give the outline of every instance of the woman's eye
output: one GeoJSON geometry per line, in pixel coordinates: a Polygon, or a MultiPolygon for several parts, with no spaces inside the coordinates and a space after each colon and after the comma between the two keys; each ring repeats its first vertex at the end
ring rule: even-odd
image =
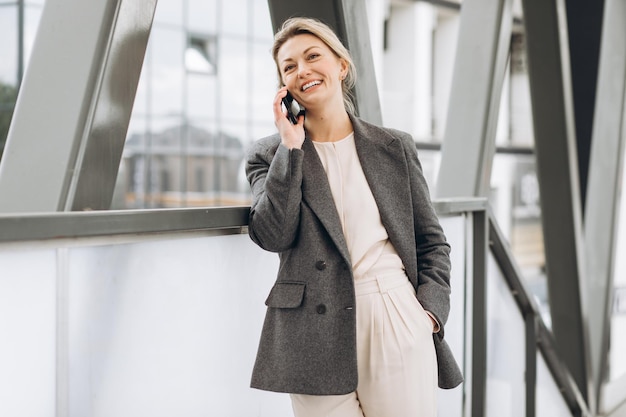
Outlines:
{"type": "Polygon", "coordinates": [[[296,66],[292,65],[288,65],[284,67],[284,72],[288,72],[294,68],[296,66]]]}
{"type": "Polygon", "coordinates": [[[313,53],[309,55],[309,60],[315,59],[319,57],[321,55],[317,53],[313,53]]]}

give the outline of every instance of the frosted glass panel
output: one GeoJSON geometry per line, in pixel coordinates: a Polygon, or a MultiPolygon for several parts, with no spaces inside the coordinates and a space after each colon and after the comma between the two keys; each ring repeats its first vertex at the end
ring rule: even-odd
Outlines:
{"type": "MultiPolygon", "coordinates": [[[[464,326],[465,312],[465,283],[467,272],[465,266],[467,246],[466,219],[465,215],[455,217],[444,217],[440,219],[443,228],[451,248],[451,261],[452,265],[451,282],[451,309],[448,322],[446,324],[445,336],[461,369],[465,368],[463,351],[465,334],[464,326]]],[[[452,390],[438,390],[438,415],[448,417],[461,417],[463,412],[463,383],[452,390]]]]}
{"type": "Polygon", "coordinates": [[[626,359],[623,352],[626,351],[626,259],[623,255],[626,251],[626,169],[623,169],[621,182],[622,186],[621,194],[621,198],[619,202],[618,228],[616,241],[614,272],[613,278],[614,292],[614,296],[610,328],[611,345],[609,355],[610,373],[609,380],[613,381],[626,377],[626,359]]]}
{"type": "Polygon", "coordinates": [[[525,325],[519,310],[502,275],[491,254],[488,261],[487,293],[487,416],[502,417],[525,417],[526,413],[525,406],[526,402],[525,369],[526,364],[525,355],[526,338],[525,333],[525,325]]]}
{"type": "Polygon", "coordinates": [[[0,248],[0,416],[23,417],[54,415],[55,406],[56,334],[56,250],[7,250],[0,248]]]}
{"type": "Polygon", "coordinates": [[[288,396],[249,389],[249,381],[265,309],[264,300],[275,278],[277,257],[254,246],[247,235],[193,238],[69,249],[69,324],[71,368],[70,373],[70,416],[209,416],[290,416],[291,410],[288,396]]]}
{"type": "Polygon", "coordinates": [[[553,378],[544,360],[542,355],[537,353],[537,374],[536,397],[536,417],[560,417],[572,415],[563,399],[562,395],[553,378]]]}

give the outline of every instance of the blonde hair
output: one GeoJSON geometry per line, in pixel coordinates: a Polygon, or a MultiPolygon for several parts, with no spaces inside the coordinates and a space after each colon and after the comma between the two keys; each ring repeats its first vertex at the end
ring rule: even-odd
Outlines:
{"type": "Polygon", "coordinates": [[[272,56],[277,66],[279,87],[283,87],[282,75],[277,60],[277,56],[280,49],[287,41],[295,36],[302,34],[309,34],[316,37],[326,44],[333,53],[339,58],[345,60],[348,66],[345,78],[342,81],[342,89],[344,105],[347,112],[355,114],[355,107],[352,92],[356,82],[356,70],[350,53],[330,27],[318,20],[312,18],[294,17],[286,20],[279,31],[275,34],[272,50],[272,56]]]}

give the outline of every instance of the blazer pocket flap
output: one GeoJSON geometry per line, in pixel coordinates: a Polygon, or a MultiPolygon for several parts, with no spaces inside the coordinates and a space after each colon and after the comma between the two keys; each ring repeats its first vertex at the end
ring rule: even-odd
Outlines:
{"type": "Polygon", "coordinates": [[[268,307],[279,308],[298,308],[302,303],[306,283],[290,282],[280,282],[275,284],[265,302],[268,307]]]}

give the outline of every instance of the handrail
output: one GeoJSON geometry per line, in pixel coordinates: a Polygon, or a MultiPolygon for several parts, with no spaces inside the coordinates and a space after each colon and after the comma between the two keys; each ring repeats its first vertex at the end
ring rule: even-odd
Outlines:
{"type": "MultiPolygon", "coordinates": [[[[92,237],[173,233],[197,231],[216,231],[220,233],[245,233],[248,225],[250,206],[236,206],[232,207],[104,211],[0,214],[0,243],[11,243],[92,237]]],[[[569,372],[556,353],[553,336],[543,322],[537,305],[526,287],[506,241],[496,222],[485,198],[466,198],[462,199],[437,199],[432,202],[436,211],[441,216],[475,213],[481,218],[488,217],[488,228],[487,232],[489,248],[502,272],[519,309],[527,324],[527,344],[529,353],[527,357],[527,384],[534,393],[529,393],[529,404],[533,404],[536,373],[536,348],[541,352],[569,408],[575,416],[586,416],[590,414],[585,402],[569,372]]],[[[480,387],[475,386],[479,397],[480,387]]],[[[484,405],[478,404],[477,409],[484,405]]]]}
{"type": "Polygon", "coordinates": [[[71,212],[12,214],[0,214],[0,243],[70,238],[98,237],[116,235],[167,233],[204,230],[230,230],[234,233],[241,232],[248,225],[249,207],[242,206],[238,207],[222,207],[179,209],[123,210],[71,212]]]}
{"type": "MultiPolygon", "coordinates": [[[[124,210],[67,212],[0,214],[0,243],[19,242],[65,238],[99,237],[114,235],[165,233],[205,230],[227,229],[235,232],[243,232],[248,223],[250,206],[234,206],[232,207],[217,207],[166,209],[124,210]]],[[[486,200],[481,198],[469,198],[467,199],[444,199],[432,201],[438,214],[445,215],[482,210],[486,209],[486,200]]]]}

